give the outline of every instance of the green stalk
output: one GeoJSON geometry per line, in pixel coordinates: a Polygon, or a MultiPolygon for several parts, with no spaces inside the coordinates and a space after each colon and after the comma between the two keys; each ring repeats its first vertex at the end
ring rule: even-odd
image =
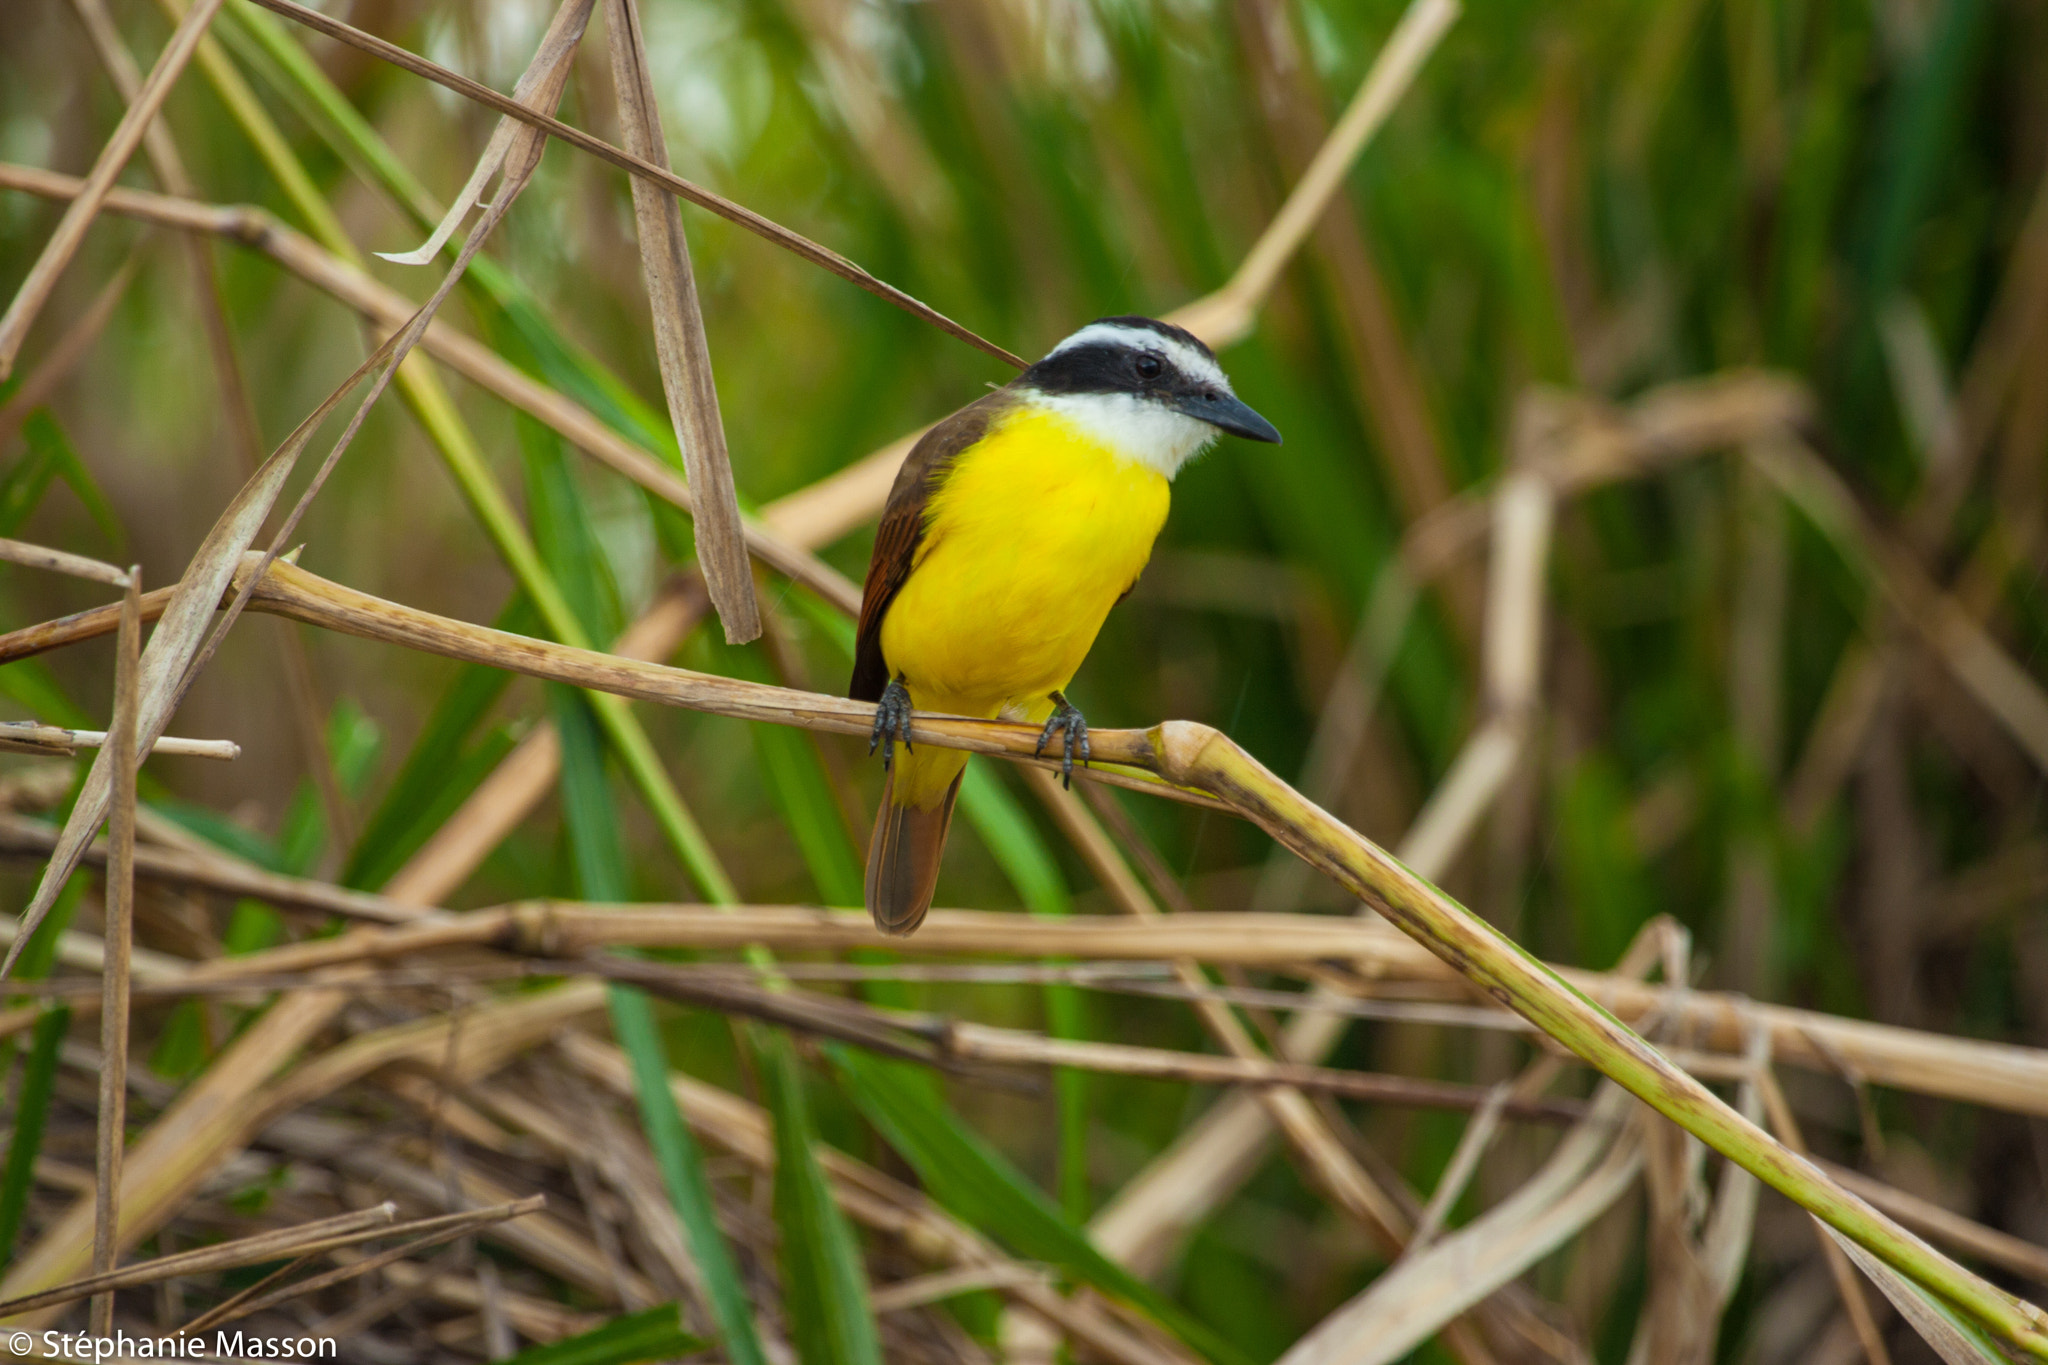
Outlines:
{"type": "Polygon", "coordinates": [[[1295,791],[1220,732],[1204,725],[1170,721],[1149,732],[1159,772],[1170,780],[1214,794],[1450,963],[1490,995],[1712,1148],[1862,1245],[1909,1278],[1978,1319],[2011,1346],[2048,1362],[2048,1313],[1993,1286],[1906,1231],[1816,1171],[1505,935],[1295,791]]]}

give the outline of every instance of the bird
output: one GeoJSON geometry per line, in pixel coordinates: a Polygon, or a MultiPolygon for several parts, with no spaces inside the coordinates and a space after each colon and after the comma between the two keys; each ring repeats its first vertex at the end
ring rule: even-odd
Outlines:
{"type": "Polygon", "coordinates": [[[934,894],[944,842],[967,759],[965,751],[910,744],[911,711],[1042,723],[1038,752],[1059,741],[1063,777],[1070,789],[1074,762],[1090,756],[1086,720],[1064,695],[1112,607],[1133,589],[1168,514],[1170,484],[1182,467],[1224,433],[1278,445],[1279,430],[1238,398],[1209,346],[1181,327],[1145,316],[1112,316],[1087,323],[1012,380],[932,426],[905,457],[885,506],[864,585],[849,696],[877,704],[868,753],[882,745],[885,779],[865,872],[865,900],[877,929],[888,935],[909,935],[922,922],[934,894]]]}

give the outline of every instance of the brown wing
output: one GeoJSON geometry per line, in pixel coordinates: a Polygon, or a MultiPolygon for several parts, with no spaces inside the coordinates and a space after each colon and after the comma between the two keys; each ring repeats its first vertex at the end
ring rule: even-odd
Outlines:
{"type": "Polygon", "coordinates": [[[865,582],[849,696],[855,700],[879,701],[892,675],[880,649],[881,626],[887,610],[910,573],[924,532],[924,515],[929,498],[959,454],[982,438],[995,415],[1011,400],[1007,392],[999,390],[967,406],[932,427],[914,446],[899,470],[882,517],[865,582]]]}

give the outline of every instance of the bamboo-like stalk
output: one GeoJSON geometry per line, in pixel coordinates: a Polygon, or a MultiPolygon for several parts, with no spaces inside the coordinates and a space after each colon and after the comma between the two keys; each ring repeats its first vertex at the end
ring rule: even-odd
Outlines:
{"type": "MultiPolygon", "coordinates": [[[[132,566],[124,577],[122,616],[117,638],[114,708],[108,752],[113,768],[105,906],[105,950],[102,963],[101,1062],[97,1119],[95,1215],[93,1272],[101,1277],[113,1271],[118,1254],[121,1178],[125,1148],[131,957],[134,923],[134,871],[140,635],[140,566],[132,566]]],[[[91,1330],[99,1336],[111,1333],[115,1297],[110,1291],[94,1295],[90,1310],[91,1330]]]]}
{"type": "MultiPolygon", "coordinates": [[[[0,749],[71,757],[78,749],[98,749],[109,745],[109,732],[72,729],[29,722],[0,722],[0,749]]],[[[240,746],[228,740],[207,740],[162,736],[151,745],[145,757],[152,755],[189,756],[231,761],[241,756],[240,746]]],[[[138,602],[136,613],[139,620],[141,614],[138,602]]]]}

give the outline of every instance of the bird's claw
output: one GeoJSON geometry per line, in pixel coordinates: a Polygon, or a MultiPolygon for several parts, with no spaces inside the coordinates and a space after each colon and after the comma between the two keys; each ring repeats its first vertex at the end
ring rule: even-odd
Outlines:
{"type": "Polygon", "coordinates": [[[1033,754],[1042,753],[1056,734],[1063,734],[1062,778],[1067,789],[1071,791],[1071,781],[1077,753],[1081,762],[1086,764],[1091,756],[1087,722],[1081,713],[1058,691],[1050,693],[1056,708],[1045,723],[1033,754]]]}
{"type": "Polygon", "coordinates": [[[877,746],[882,744],[885,772],[892,767],[894,741],[900,740],[907,751],[911,749],[910,724],[913,708],[909,693],[900,678],[888,683],[876,708],[868,752],[871,757],[877,746]]]}

